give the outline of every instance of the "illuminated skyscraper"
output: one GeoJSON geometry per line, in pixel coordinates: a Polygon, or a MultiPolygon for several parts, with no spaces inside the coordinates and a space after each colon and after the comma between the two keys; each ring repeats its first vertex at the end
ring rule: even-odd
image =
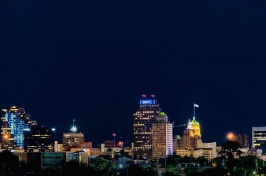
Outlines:
{"type": "Polygon", "coordinates": [[[24,134],[23,130],[31,123],[30,120],[30,116],[26,114],[25,113],[25,109],[14,106],[13,106],[9,108],[2,109],[1,124],[1,136],[2,148],[7,149],[14,149],[15,147],[19,147],[23,148],[24,146],[24,134]]]}
{"type": "Polygon", "coordinates": [[[173,155],[173,127],[172,123],[169,122],[168,119],[167,115],[163,112],[160,112],[155,121],[152,125],[152,159],[157,159],[164,158],[169,155],[173,155]]]}
{"type": "Polygon", "coordinates": [[[182,137],[177,140],[177,149],[186,150],[193,150],[198,148],[202,148],[202,142],[201,138],[200,125],[198,121],[197,121],[195,117],[194,116],[192,121],[189,120],[187,127],[184,131],[184,133],[182,137]]]}
{"type": "Polygon", "coordinates": [[[263,150],[262,151],[262,155],[265,155],[266,153],[266,127],[252,127],[252,148],[259,149],[263,150]]]}
{"type": "Polygon", "coordinates": [[[159,104],[158,105],[156,98],[155,100],[155,95],[150,95],[152,96],[148,98],[146,95],[142,95],[142,99],[139,102],[139,106],[138,110],[134,113],[133,127],[134,133],[134,147],[133,149],[134,157],[140,157],[151,158],[152,140],[152,123],[154,123],[156,118],[160,111],[159,104]]]}

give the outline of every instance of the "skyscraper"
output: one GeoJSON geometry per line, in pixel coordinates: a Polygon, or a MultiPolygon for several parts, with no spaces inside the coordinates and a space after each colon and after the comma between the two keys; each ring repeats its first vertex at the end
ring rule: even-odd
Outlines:
{"type": "Polygon", "coordinates": [[[262,151],[262,155],[265,155],[266,153],[266,127],[252,127],[252,148],[259,149],[263,150],[262,151]]]}
{"type": "Polygon", "coordinates": [[[179,149],[184,150],[184,149],[188,150],[192,150],[203,147],[202,146],[202,142],[201,138],[200,125],[198,121],[197,121],[195,117],[194,116],[192,121],[189,120],[187,127],[184,131],[184,133],[182,137],[177,140],[177,149],[179,149]]]}
{"type": "Polygon", "coordinates": [[[164,158],[168,155],[173,155],[173,127],[172,123],[169,122],[168,119],[167,115],[163,112],[160,112],[155,121],[152,125],[152,159],[157,159],[164,158]]]}
{"type": "Polygon", "coordinates": [[[15,147],[19,147],[23,148],[24,146],[24,134],[23,130],[31,123],[30,120],[30,116],[26,114],[25,113],[25,109],[14,106],[13,106],[9,108],[2,109],[1,124],[1,136],[2,148],[7,149],[14,149],[15,147]]]}
{"type": "Polygon", "coordinates": [[[134,113],[133,127],[134,133],[134,147],[133,149],[134,157],[138,157],[151,158],[152,140],[152,123],[154,123],[156,118],[160,111],[160,107],[155,98],[155,95],[151,95],[150,97],[147,97],[147,95],[142,95],[142,97],[139,102],[139,106],[138,110],[134,113]]]}
{"type": "Polygon", "coordinates": [[[37,149],[41,151],[53,151],[54,141],[54,132],[55,131],[44,128],[43,126],[33,125],[28,129],[24,131],[24,148],[29,151],[34,151],[32,150],[37,149]]]}

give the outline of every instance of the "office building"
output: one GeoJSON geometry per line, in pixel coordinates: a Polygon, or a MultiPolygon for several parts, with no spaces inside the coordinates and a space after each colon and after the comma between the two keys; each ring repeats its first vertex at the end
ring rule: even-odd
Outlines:
{"type": "Polygon", "coordinates": [[[24,131],[24,146],[25,150],[30,151],[38,150],[41,151],[54,151],[54,131],[52,130],[47,129],[42,126],[37,126],[31,126],[29,129],[25,130],[24,131]]]}
{"type": "Polygon", "coordinates": [[[263,150],[262,151],[262,155],[265,155],[266,153],[266,127],[252,127],[252,148],[259,149],[263,150]]]}
{"type": "Polygon", "coordinates": [[[27,127],[31,124],[30,115],[26,114],[25,113],[25,109],[14,106],[13,106],[9,108],[2,109],[1,124],[1,136],[2,148],[4,149],[8,149],[23,148],[24,146],[24,134],[23,130],[29,128],[27,127]]]}
{"type": "Polygon", "coordinates": [[[173,155],[173,124],[168,121],[168,117],[167,116],[164,112],[160,112],[155,121],[152,125],[152,159],[158,159],[167,157],[169,155],[173,155]]]}
{"type": "Polygon", "coordinates": [[[70,130],[71,131],[67,133],[63,133],[63,146],[65,151],[69,151],[71,147],[72,148],[81,148],[81,146],[84,142],[84,134],[80,132],[78,134],[77,129],[77,128],[74,123],[75,121],[74,119],[73,121],[73,125],[70,130]]]}
{"type": "Polygon", "coordinates": [[[139,102],[139,107],[135,113],[134,114],[133,126],[134,136],[134,145],[133,152],[134,158],[151,158],[152,140],[152,125],[155,121],[155,119],[158,115],[160,111],[160,107],[155,98],[155,95],[151,95],[150,97],[147,97],[147,95],[142,95],[142,97],[139,102]]]}

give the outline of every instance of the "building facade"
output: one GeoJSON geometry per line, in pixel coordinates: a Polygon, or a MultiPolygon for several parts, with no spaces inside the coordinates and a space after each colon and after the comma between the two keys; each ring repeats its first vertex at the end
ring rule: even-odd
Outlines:
{"type": "MultiPolygon", "coordinates": [[[[183,136],[178,138],[176,141],[177,142],[176,147],[176,149],[179,149],[184,150],[182,149],[188,150],[192,150],[203,147],[202,146],[202,142],[200,129],[200,125],[198,121],[197,121],[195,117],[194,116],[192,121],[189,120],[187,127],[184,131],[183,136]]],[[[178,154],[177,152],[176,154],[178,154]]]]}
{"type": "Polygon", "coordinates": [[[168,117],[167,116],[164,112],[160,112],[155,121],[152,125],[152,159],[158,159],[167,157],[169,155],[173,155],[173,124],[168,121],[168,117]]]}
{"type": "Polygon", "coordinates": [[[24,146],[25,150],[30,151],[39,150],[44,152],[45,151],[54,151],[54,131],[47,129],[42,126],[39,126],[35,125],[37,126],[32,126],[27,130],[24,131],[24,146]]]}
{"type": "Polygon", "coordinates": [[[151,158],[152,142],[152,123],[154,123],[155,119],[158,115],[160,111],[160,107],[155,98],[155,95],[151,95],[150,97],[147,97],[147,95],[142,95],[142,99],[140,99],[139,103],[139,107],[135,113],[134,114],[133,126],[134,136],[134,140],[133,157],[136,158],[142,157],[145,158],[151,158]]]}
{"type": "Polygon", "coordinates": [[[4,149],[8,149],[23,148],[24,146],[24,132],[23,130],[25,129],[31,124],[30,115],[26,114],[24,108],[20,108],[15,106],[13,106],[9,108],[2,109],[1,120],[1,138],[2,148],[4,149]]]}
{"type": "Polygon", "coordinates": [[[262,151],[262,155],[265,155],[266,153],[266,127],[252,127],[252,148],[259,149],[263,150],[262,151]]]}
{"type": "Polygon", "coordinates": [[[71,147],[72,148],[81,148],[81,146],[84,142],[84,134],[80,132],[77,132],[77,128],[74,123],[75,122],[75,118],[73,121],[73,125],[70,130],[72,132],[67,133],[63,133],[63,146],[66,151],[69,151],[71,147]]]}

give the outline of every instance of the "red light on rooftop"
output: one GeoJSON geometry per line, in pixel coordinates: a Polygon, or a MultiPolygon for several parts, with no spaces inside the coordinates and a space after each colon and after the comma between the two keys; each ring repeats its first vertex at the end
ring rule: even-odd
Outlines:
{"type": "Polygon", "coordinates": [[[154,98],[156,96],[153,94],[151,94],[151,97],[154,98]]]}
{"type": "Polygon", "coordinates": [[[142,97],[145,98],[146,98],[146,94],[142,94],[142,97]]]}

